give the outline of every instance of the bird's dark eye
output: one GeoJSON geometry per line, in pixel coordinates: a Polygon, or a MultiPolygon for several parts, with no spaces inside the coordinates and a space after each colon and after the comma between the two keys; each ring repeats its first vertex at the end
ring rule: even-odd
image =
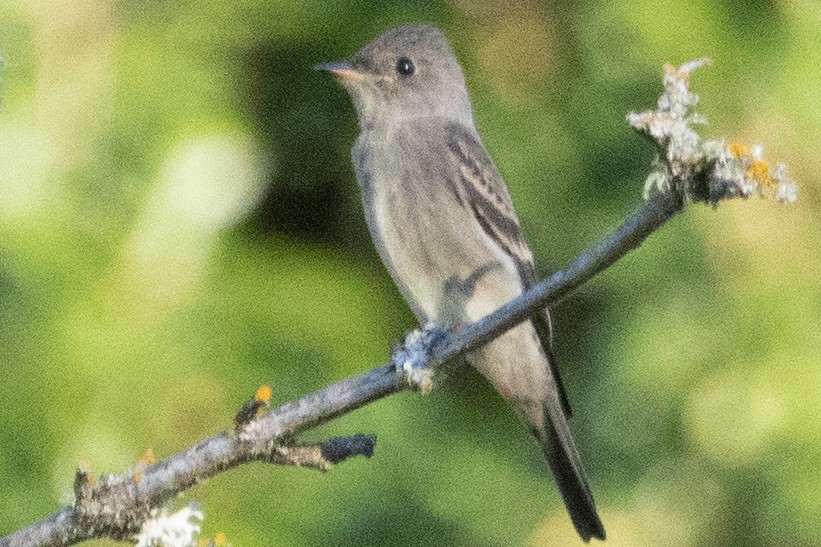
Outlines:
{"type": "Polygon", "coordinates": [[[396,70],[400,75],[405,76],[409,76],[413,75],[415,71],[415,67],[412,61],[406,57],[402,57],[397,60],[396,70]]]}

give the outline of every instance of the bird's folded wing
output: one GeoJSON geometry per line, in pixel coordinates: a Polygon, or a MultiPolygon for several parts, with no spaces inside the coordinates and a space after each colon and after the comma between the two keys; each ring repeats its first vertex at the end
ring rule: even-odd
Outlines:
{"type": "MultiPolygon", "coordinates": [[[[460,125],[451,124],[447,126],[447,145],[459,167],[460,185],[457,189],[457,197],[472,213],[483,230],[516,264],[522,281],[523,291],[529,288],[536,282],[534,258],[524,238],[507,188],[494,163],[477,137],[460,125]]],[[[566,391],[560,377],[552,347],[552,328],[549,312],[546,308],[531,318],[547,357],[552,375],[555,380],[564,412],[569,417],[572,413],[566,391]]]]}

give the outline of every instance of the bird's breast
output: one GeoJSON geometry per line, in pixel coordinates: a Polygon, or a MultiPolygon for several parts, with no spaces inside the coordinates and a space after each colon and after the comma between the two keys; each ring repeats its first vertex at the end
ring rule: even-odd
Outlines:
{"type": "MultiPolygon", "coordinates": [[[[379,254],[405,299],[421,322],[433,320],[445,327],[476,320],[491,312],[521,292],[520,280],[512,259],[495,244],[482,229],[471,210],[461,203],[453,187],[457,183],[455,171],[448,168],[446,156],[436,157],[435,151],[425,154],[391,154],[377,145],[354,153],[367,222],[379,254]]],[[[385,146],[392,151],[396,146],[385,146]]]]}

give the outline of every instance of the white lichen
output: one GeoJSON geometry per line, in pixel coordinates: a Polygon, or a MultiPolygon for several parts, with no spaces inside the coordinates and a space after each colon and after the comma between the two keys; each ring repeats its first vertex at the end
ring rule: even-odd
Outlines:
{"type": "Polygon", "coordinates": [[[137,547],[191,547],[196,545],[196,537],[200,531],[200,523],[204,517],[202,512],[188,505],[174,514],[165,509],[152,510],[150,518],[144,522],[140,534],[135,538],[137,547]]]}
{"type": "Polygon", "coordinates": [[[644,194],[645,200],[655,193],[675,193],[686,199],[716,204],[723,199],[758,196],[793,203],[797,198],[797,186],[788,176],[784,164],[771,164],[763,159],[763,147],[701,138],[693,126],[706,124],[706,118],[693,110],[698,102],[698,96],[689,90],[689,76],[692,71],[708,63],[708,58],[687,62],[679,68],[666,64],[664,71],[664,92],[659,99],[655,110],[628,114],[627,121],[637,131],[646,135],[659,145],[661,153],[654,163],[654,168],[645,181],[644,194]]]}
{"type": "Polygon", "coordinates": [[[434,343],[444,335],[444,331],[432,322],[421,328],[408,333],[399,348],[394,351],[392,361],[397,371],[407,384],[426,394],[433,388],[434,368],[427,365],[430,358],[430,350],[434,343]]]}

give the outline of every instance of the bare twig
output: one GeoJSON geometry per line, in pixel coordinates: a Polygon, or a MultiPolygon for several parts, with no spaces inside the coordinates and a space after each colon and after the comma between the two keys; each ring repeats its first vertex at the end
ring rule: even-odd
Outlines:
{"type": "MultiPolygon", "coordinates": [[[[658,143],[661,152],[646,185],[646,192],[655,194],[609,236],[577,257],[566,269],[559,271],[482,320],[450,333],[430,328],[411,333],[390,363],[339,382],[259,416],[271,393],[263,388],[238,412],[233,430],[201,441],[197,445],[156,464],[142,465],[123,474],[94,478],[85,471],[78,471],[75,481],[75,504],[0,540],[0,546],[45,546],[70,545],[90,538],[109,537],[117,539],[132,539],[173,497],[211,476],[253,460],[325,470],[351,456],[372,454],[376,437],[360,435],[308,445],[293,442],[297,435],[385,396],[412,388],[430,390],[432,373],[439,364],[484,345],[548,305],[555,304],[644,241],[652,233],[681,211],[688,200],[715,202],[721,199],[759,195],[790,201],[795,197],[795,184],[787,178],[784,166],[772,166],[755,158],[751,148],[715,141],[703,141],[690,125],[702,120],[691,111],[697,100],[688,88],[689,72],[701,64],[694,62],[665,72],[665,91],[656,110],[628,116],[629,124],[658,143]]],[[[202,516],[191,509],[184,517],[189,529],[197,528],[186,519],[202,516]]]]}

